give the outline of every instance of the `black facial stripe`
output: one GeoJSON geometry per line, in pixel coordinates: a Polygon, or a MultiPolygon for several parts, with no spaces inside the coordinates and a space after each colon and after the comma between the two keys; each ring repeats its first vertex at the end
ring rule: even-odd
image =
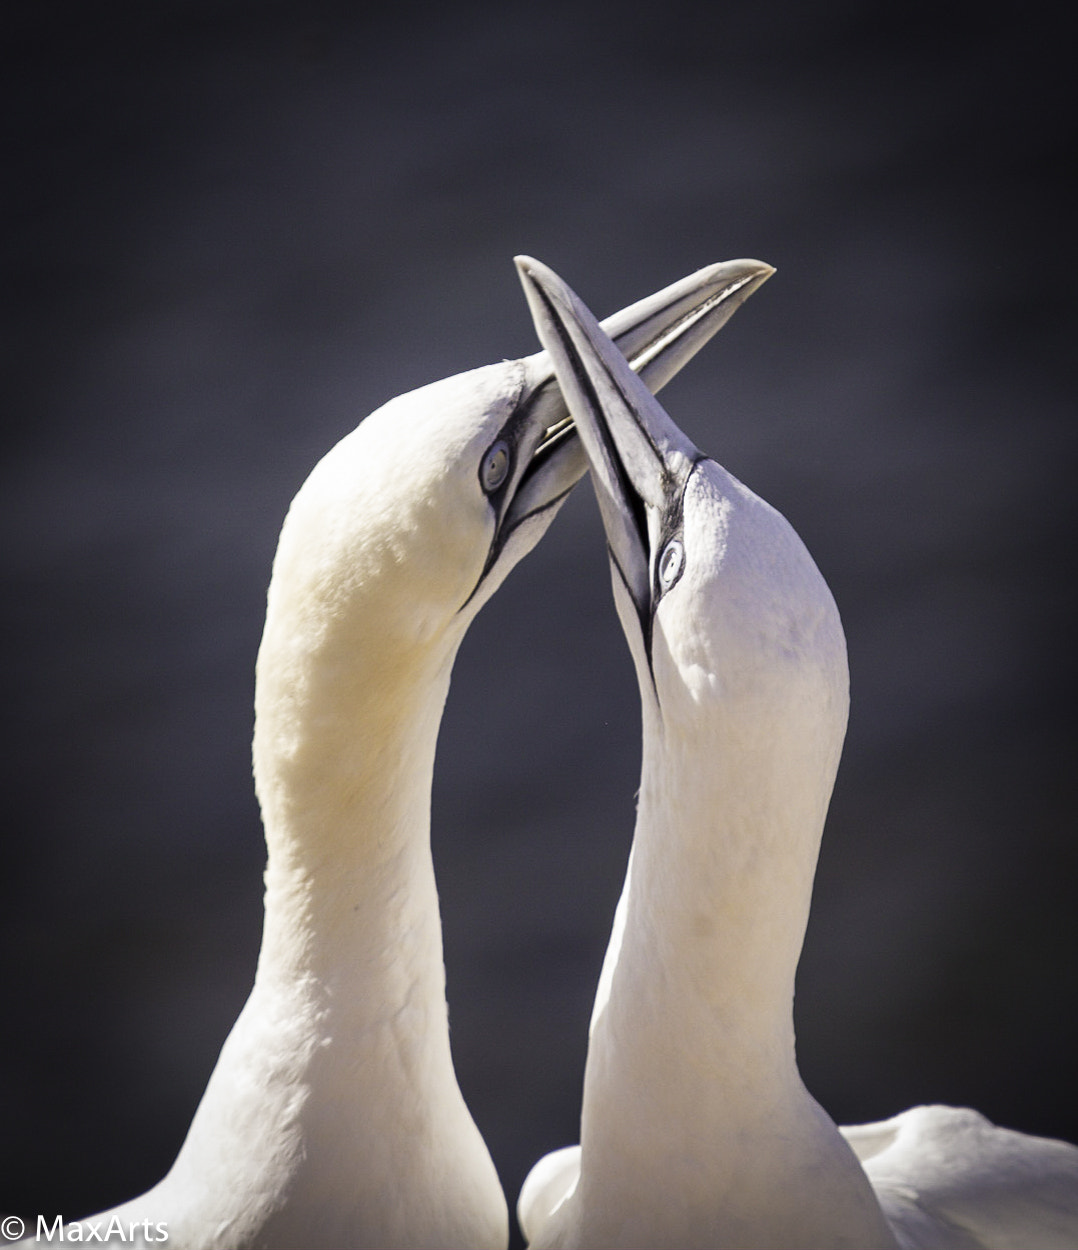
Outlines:
{"type": "MultiPolygon", "coordinates": [[[[697,453],[671,506],[664,512],[657,543],[651,554],[650,563],[652,567],[650,601],[646,608],[636,604],[652,688],[661,714],[661,705],[654,673],[653,654],[654,620],[658,606],[665,591],[659,580],[659,561],[669,542],[676,537],[684,543],[683,523],[684,513],[684,499],[688,484],[698,464],[708,458],[701,453],[697,453]]],[[[618,568],[619,576],[632,596],[622,570],[618,568]]],[[[686,563],[689,557],[687,550],[683,557],[686,563]]],[[[611,552],[611,562],[618,566],[611,552]]]]}
{"type": "Polygon", "coordinates": [[[549,387],[558,385],[553,377],[544,381],[521,401],[526,376],[521,365],[521,375],[512,413],[496,437],[505,441],[510,448],[510,467],[505,479],[497,488],[487,493],[487,498],[495,516],[495,529],[489,550],[478,580],[458,611],[463,610],[479,590],[493,565],[497,562],[510,535],[528,518],[539,515],[559,505],[571,491],[572,486],[515,519],[512,525],[504,525],[505,516],[510,504],[531,476],[576,435],[571,425],[558,437],[543,445],[541,455],[533,454],[520,469],[519,464],[519,451],[524,431],[530,422],[533,406],[546,394],[549,387]]]}
{"type": "MultiPolygon", "coordinates": [[[[707,458],[700,452],[693,460],[691,465],[672,504],[664,513],[654,549],[651,553],[651,613],[654,614],[665,590],[659,579],[659,565],[661,557],[670,541],[675,538],[683,540],[684,499],[688,484],[697,465],[707,458]]],[[[670,479],[670,486],[674,485],[674,479],[670,479]]]]}
{"type": "Polygon", "coordinates": [[[658,693],[655,681],[652,657],[652,641],[653,611],[649,604],[642,604],[637,601],[624,571],[608,543],[607,548],[609,559],[635,609],[640,627],[650,680],[658,703],[658,693]]]}
{"type": "MultiPolygon", "coordinates": [[[[522,428],[537,391],[522,402],[525,380],[525,371],[521,364],[515,393],[509,405],[510,415],[490,445],[501,439],[507,444],[509,451],[509,467],[504,479],[496,489],[485,492],[499,522],[516,477],[519,446],[522,428]]],[[[482,466],[485,452],[477,468],[482,488],[482,466]]]]}

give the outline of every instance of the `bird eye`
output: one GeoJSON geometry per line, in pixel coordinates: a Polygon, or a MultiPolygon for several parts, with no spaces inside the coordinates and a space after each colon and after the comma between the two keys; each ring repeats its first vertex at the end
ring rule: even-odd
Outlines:
{"type": "Polygon", "coordinates": [[[510,461],[510,452],[508,444],[503,440],[499,439],[488,449],[483,458],[480,467],[480,479],[484,490],[489,493],[497,489],[504,481],[508,473],[510,461]]]}
{"type": "Polygon", "coordinates": [[[671,539],[666,546],[659,560],[658,574],[661,587],[666,590],[673,586],[680,576],[683,570],[685,561],[683,545],[678,539],[671,539]]]}

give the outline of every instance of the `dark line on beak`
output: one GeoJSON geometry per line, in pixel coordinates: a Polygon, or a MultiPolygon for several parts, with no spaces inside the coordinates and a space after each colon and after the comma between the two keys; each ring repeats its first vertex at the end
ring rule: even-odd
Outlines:
{"type": "Polygon", "coordinates": [[[650,603],[644,608],[637,601],[615,554],[607,543],[607,550],[611,565],[617,572],[619,578],[635,609],[640,626],[648,669],[648,674],[657,704],[661,708],[654,671],[652,653],[652,641],[653,611],[650,603]]]}
{"type": "MultiPolygon", "coordinates": [[[[608,463],[618,484],[623,501],[631,515],[644,552],[648,553],[647,519],[643,501],[627,477],[621,457],[618,453],[607,422],[600,416],[606,437],[602,440],[608,463]]],[[[603,414],[603,408],[590,377],[585,369],[578,353],[564,328],[562,321],[544,290],[536,283],[535,288],[550,314],[550,319],[564,348],[574,374],[588,398],[595,414],[603,414]]],[[[608,374],[627,406],[632,407],[621,388],[607,370],[608,374]]],[[[639,613],[645,609],[629,591],[639,613]]],[[[618,570],[624,580],[624,571],[618,570]]]]}
{"type": "MultiPolygon", "coordinates": [[[[639,493],[628,478],[593,383],[546,292],[536,283],[534,287],[546,308],[576,378],[603,428],[602,444],[609,465],[617,482],[624,503],[632,517],[646,564],[650,564],[646,509],[639,493]]],[[[607,547],[609,557],[635,609],[640,626],[650,680],[658,704],[658,696],[652,660],[652,635],[653,603],[649,585],[646,602],[640,603],[631,587],[625,573],[608,542],[607,547]]],[[[635,411],[617,380],[606,370],[607,375],[630,411],[635,411]]],[[[642,431],[650,447],[654,446],[646,431],[642,431]]]]}

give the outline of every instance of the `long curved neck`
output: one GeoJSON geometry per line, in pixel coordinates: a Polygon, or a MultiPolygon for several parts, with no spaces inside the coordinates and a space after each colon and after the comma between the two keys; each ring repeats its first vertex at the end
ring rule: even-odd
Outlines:
{"type": "Polygon", "coordinates": [[[253,993],[229,1036],[177,1162],[163,1184],[179,1244],[210,1245],[204,1229],[217,1226],[221,1245],[504,1245],[507,1211],[497,1175],[456,1083],[449,1042],[441,929],[429,840],[431,783],[436,740],[457,642],[449,638],[422,655],[398,655],[383,631],[356,628],[356,613],[306,610],[294,589],[288,597],[271,594],[256,683],[255,772],[268,849],[263,940],[253,993]]]}
{"type": "Polygon", "coordinates": [[[723,708],[683,734],[645,698],[643,771],[631,867],[625,887],[620,948],[608,953],[609,998],[593,1022],[585,1077],[579,1205],[582,1246],[617,1239],[619,1244],[740,1246],[808,1244],[826,1246],[837,1209],[865,1246],[892,1244],[866,1180],[834,1125],[805,1091],[797,1070],[792,1017],[794,978],[806,923],[819,842],[842,737],[808,732],[787,709],[769,718],[767,709],[723,708]]]}
{"type": "Polygon", "coordinates": [[[665,1071],[662,1088],[649,1094],[649,1113],[658,1125],[669,1112],[672,1132],[681,1130],[685,1117],[733,1127],[731,1116],[754,1121],[759,1103],[745,1087],[796,1081],[792,1011],[794,977],[804,931],[826,799],[809,780],[814,759],[791,771],[788,744],[763,731],[751,742],[743,737],[744,715],[713,720],[689,739],[663,723],[653,704],[645,706],[645,748],[631,871],[626,883],[624,929],[606,1007],[595,1025],[587,1066],[598,1087],[585,1094],[605,1101],[601,1086],[625,1083],[617,1069],[632,1064],[665,1071]],[[745,1090],[742,1108],[731,1102],[731,1091],[745,1090]]]}
{"type": "Polygon", "coordinates": [[[254,763],[268,847],[265,926],[258,978],[312,975],[345,991],[356,1013],[391,1015],[413,991],[413,979],[432,985],[442,977],[441,935],[430,850],[430,799],[437,735],[449,683],[452,654],[394,681],[392,672],[365,672],[348,653],[356,640],[330,636],[296,656],[271,655],[272,672],[259,674],[254,763]]]}

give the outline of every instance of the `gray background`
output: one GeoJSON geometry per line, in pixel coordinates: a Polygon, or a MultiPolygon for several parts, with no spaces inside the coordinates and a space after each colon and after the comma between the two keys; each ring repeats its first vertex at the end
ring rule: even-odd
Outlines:
{"type": "MultiPolygon", "coordinates": [[[[1078,1139],[1073,711],[1073,209],[1061,190],[1076,149],[1067,41],[1036,6],[954,9],[841,4],[490,7],[412,6],[373,18],[343,4],[163,3],[5,6],[5,333],[2,578],[4,835],[0,841],[0,1210],[79,1216],[144,1190],[167,1169],[251,978],[259,939],[263,842],[248,769],[253,669],[275,536],[290,498],[319,455],[386,398],[431,380],[536,347],[510,257],[525,250],[556,268],[601,316],[712,260],[758,255],[779,272],[665,394],[667,407],[697,442],[791,518],[828,578],[844,616],[852,668],[852,723],[825,839],[797,1000],[799,1051],[807,1084],[840,1122],[880,1118],[919,1101],[967,1103],[1016,1128],[1078,1139]]],[[[598,517],[586,486],[474,626],[459,657],[440,742],[432,830],[443,903],[453,1044],[461,1082],[513,1199],[532,1160],[575,1137],[587,1017],[630,837],[640,742],[635,681],[612,607],[598,517]]]]}

